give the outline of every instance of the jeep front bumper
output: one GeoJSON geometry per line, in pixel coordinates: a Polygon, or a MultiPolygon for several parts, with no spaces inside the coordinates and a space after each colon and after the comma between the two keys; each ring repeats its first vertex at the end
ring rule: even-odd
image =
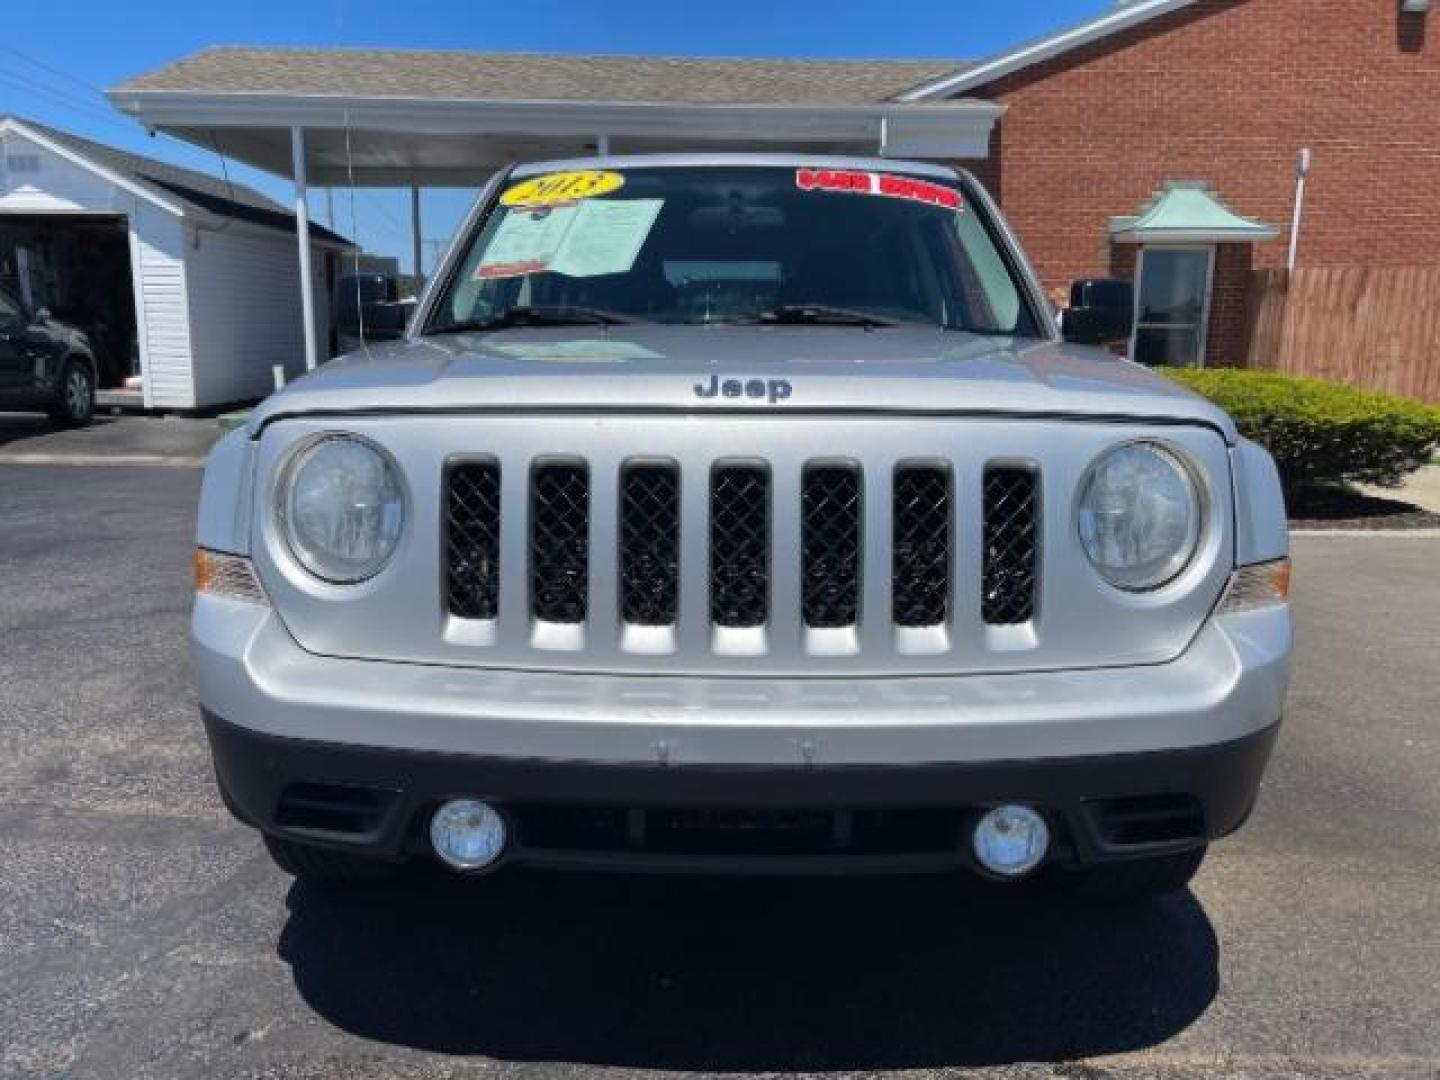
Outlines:
{"type": "Polygon", "coordinates": [[[194,617],[194,656],[207,728],[221,790],[237,817],[269,833],[393,859],[421,853],[427,817],[442,798],[468,795],[492,801],[511,818],[509,861],[543,865],[748,871],[924,869],[967,863],[966,826],[986,805],[1029,802],[1048,815],[1062,844],[1058,857],[1084,863],[1182,850],[1234,831],[1250,810],[1278,728],[1290,657],[1290,614],[1279,607],[1211,618],[1182,657],[1162,665],[1046,673],[885,679],[726,679],[577,675],[455,668],[315,656],[300,649],[267,607],[202,594],[194,617]]]}

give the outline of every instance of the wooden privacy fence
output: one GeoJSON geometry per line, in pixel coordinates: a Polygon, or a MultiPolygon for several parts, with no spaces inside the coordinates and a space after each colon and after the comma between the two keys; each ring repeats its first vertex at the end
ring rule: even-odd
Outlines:
{"type": "Polygon", "coordinates": [[[1440,403],[1440,267],[1402,268],[1321,267],[1286,270],[1257,270],[1252,273],[1249,294],[1250,339],[1247,366],[1327,379],[1440,403]]]}

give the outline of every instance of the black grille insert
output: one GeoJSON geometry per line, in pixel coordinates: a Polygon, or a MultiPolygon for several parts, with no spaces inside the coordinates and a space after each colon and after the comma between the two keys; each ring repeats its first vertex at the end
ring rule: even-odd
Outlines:
{"type": "Polygon", "coordinates": [[[986,470],[984,480],[984,564],[982,580],[982,615],[987,624],[1005,625],[1026,623],[1034,617],[1038,546],[1039,514],[1037,496],[1037,477],[1032,469],[1020,467],[993,467],[986,470]]]}
{"type": "Polygon", "coordinates": [[[949,471],[939,466],[901,466],[895,473],[892,510],[893,582],[893,622],[900,627],[934,626],[946,622],[949,611],[951,550],[951,485],[949,471]]]}
{"type": "Polygon", "coordinates": [[[1128,796],[1099,800],[1091,804],[1100,836],[1106,844],[1116,847],[1203,840],[1205,835],[1204,811],[1196,796],[1183,793],[1128,796]]]}
{"type": "Polygon", "coordinates": [[[960,848],[964,810],[949,807],[859,808],[615,807],[561,804],[510,804],[506,810],[516,829],[518,844],[525,850],[606,853],[634,852],[729,856],[954,853],[960,848]]]}
{"type": "Polygon", "coordinates": [[[679,507],[680,485],[678,469],[672,465],[636,465],[627,467],[622,474],[621,493],[620,598],[623,619],[630,624],[660,626],[674,624],[677,616],[679,577],[679,507]]]}
{"type": "Polygon", "coordinates": [[[494,463],[471,463],[453,466],[449,472],[446,503],[447,596],[449,613],[459,617],[473,619],[493,619],[497,615],[499,590],[500,510],[500,467],[494,463]]]}
{"type": "Polygon", "coordinates": [[[766,468],[756,465],[718,466],[712,474],[710,537],[711,589],[711,621],[716,625],[731,627],[751,627],[763,625],[768,619],[770,506],[770,477],[766,468]]]}
{"type": "Polygon", "coordinates": [[[371,788],[334,784],[301,782],[288,785],[282,792],[276,811],[276,824],[282,828],[349,835],[368,835],[378,830],[395,799],[395,793],[371,788]]]}
{"type": "Polygon", "coordinates": [[[818,628],[851,626],[857,622],[860,579],[862,481],[859,470],[853,466],[825,466],[806,469],[802,486],[802,605],[805,625],[818,628]]]}
{"type": "Polygon", "coordinates": [[[557,623],[579,623],[585,620],[587,609],[589,522],[589,475],[585,465],[576,463],[541,465],[532,474],[530,546],[532,611],[536,619],[557,623]]]}

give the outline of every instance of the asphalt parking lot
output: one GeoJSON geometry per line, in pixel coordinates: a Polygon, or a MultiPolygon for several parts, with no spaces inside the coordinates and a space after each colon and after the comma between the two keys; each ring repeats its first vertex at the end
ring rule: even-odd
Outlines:
{"type": "Polygon", "coordinates": [[[88,426],[70,429],[56,427],[44,414],[0,413],[0,464],[111,466],[143,465],[194,468],[202,465],[210,448],[222,433],[215,420],[175,416],[97,415],[88,426]]]}
{"type": "Polygon", "coordinates": [[[1298,537],[1299,665],[1286,728],[1253,822],[1214,850],[1193,891],[1135,910],[1109,910],[965,888],[951,879],[791,882],[516,876],[465,885],[437,876],[412,887],[335,899],[294,886],[268,863],[253,835],[228,820],[213,791],[186,660],[187,562],[199,471],[183,468],[0,466],[0,1075],[6,1078],[604,1076],[687,1073],[953,1074],[976,1066],[998,1076],[1232,1076],[1435,1077],[1440,1074],[1440,635],[1440,537],[1298,537]]]}

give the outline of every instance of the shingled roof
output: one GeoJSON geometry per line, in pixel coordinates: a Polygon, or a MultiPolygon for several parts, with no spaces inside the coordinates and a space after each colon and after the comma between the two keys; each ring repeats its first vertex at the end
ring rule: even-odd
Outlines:
{"type": "MultiPolygon", "coordinates": [[[[230,218],[292,234],[296,231],[294,215],[281,205],[247,186],[231,183],[221,177],[174,165],[112,147],[23,117],[0,115],[0,124],[11,120],[21,131],[28,130],[152,193],[163,201],[199,210],[209,215],[230,218]]],[[[347,246],[352,245],[345,237],[310,223],[311,239],[347,246]]]]}
{"type": "Polygon", "coordinates": [[[118,85],[111,93],[154,92],[416,98],[463,100],[661,102],[696,104],[866,104],[887,101],[920,84],[954,73],[959,66],[953,61],[746,59],[446,51],[219,47],[207,49],[118,85]]]}

